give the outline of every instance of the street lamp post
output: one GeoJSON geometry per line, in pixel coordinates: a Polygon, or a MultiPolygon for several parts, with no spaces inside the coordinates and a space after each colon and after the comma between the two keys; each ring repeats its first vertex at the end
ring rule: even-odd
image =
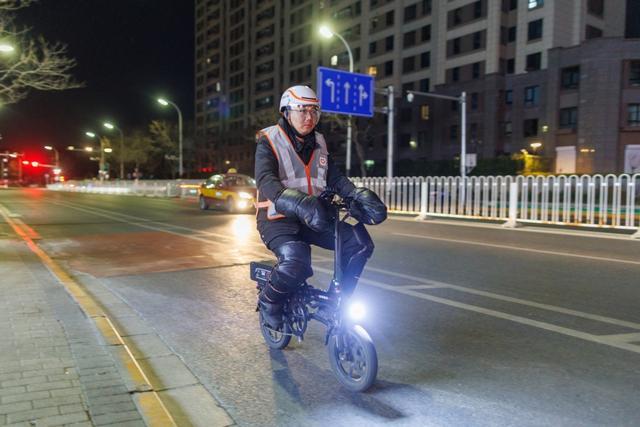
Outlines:
{"type": "Polygon", "coordinates": [[[158,98],[157,102],[164,106],[171,105],[176,111],[178,115],[178,123],[179,155],[179,178],[182,178],[183,174],[183,123],[182,114],[180,109],[173,101],[167,100],[163,98],[158,98]]]}
{"type": "Polygon", "coordinates": [[[59,153],[57,149],[55,147],[47,145],[48,146],[44,146],[45,149],[49,151],[53,151],[54,152],[55,160],[55,164],[56,168],[58,168],[60,167],[59,158],[59,153]]]}
{"type": "Polygon", "coordinates": [[[106,122],[102,124],[106,128],[110,130],[114,130],[114,129],[118,131],[120,135],[120,156],[119,154],[120,160],[120,179],[123,180],[124,178],[124,164],[123,160],[124,160],[123,142],[124,138],[122,130],[120,128],[109,122],[106,122]]]}
{"type": "MultiPolygon", "coordinates": [[[[321,26],[319,31],[322,36],[326,38],[331,38],[334,34],[343,43],[347,50],[349,58],[349,72],[353,74],[354,68],[354,61],[352,52],[350,47],[346,40],[338,33],[332,31],[329,27],[325,26],[321,26]]],[[[352,131],[351,116],[348,116],[347,123],[347,136],[346,159],[346,176],[349,177],[350,175],[351,164],[352,138],[352,131]]]]}
{"type": "Polygon", "coordinates": [[[103,180],[106,175],[105,166],[105,159],[104,155],[105,151],[103,139],[97,134],[91,131],[88,131],[84,133],[89,137],[94,139],[98,139],[100,145],[100,149],[99,172],[99,180],[103,180]]]}
{"type": "Polygon", "coordinates": [[[461,92],[461,95],[457,97],[426,92],[413,91],[409,90],[406,95],[408,102],[413,102],[415,95],[451,100],[456,101],[460,104],[461,112],[461,144],[460,167],[460,175],[463,180],[466,176],[466,91],[461,92]]]}

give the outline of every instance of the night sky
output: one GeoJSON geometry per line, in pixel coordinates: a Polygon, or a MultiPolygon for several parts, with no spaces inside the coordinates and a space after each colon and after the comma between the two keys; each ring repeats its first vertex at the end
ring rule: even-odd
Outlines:
{"type": "MultiPolygon", "coordinates": [[[[89,129],[99,131],[103,120],[112,120],[126,132],[136,127],[145,127],[153,119],[178,120],[173,109],[164,109],[156,103],[156,98],[162,94],[179,105],[187,122],[193,120],[193,103],[194,9],[192,0],[41,0],[34,5],[18,12],[18,23],[32,27],[32,34],[42,34],[48,40],[66,43],[70,56],[76,59],[78,64],[73,73],[76,79],[85,83],[85,87],[61,92],[32,92],[28,98],[18,103],[0,108],[0,150],[20,150],[46,158],[47,153],[39,147],[49,144],[58,147],[61,151],[68,145],[80,145],[86,142],[84,132],[89,129]]],[[[63,153],[68,156],[75,153],[63,153]]]]}

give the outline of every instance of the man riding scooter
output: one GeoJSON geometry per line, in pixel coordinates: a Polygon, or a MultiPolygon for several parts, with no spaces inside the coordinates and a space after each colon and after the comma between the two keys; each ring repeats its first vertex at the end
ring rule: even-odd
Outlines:
{"type": "Polygon", "coordinates": [[[257,205],[257,227],[264,244],[277,256],[277,263],[271,274],[269,283],[259,295],[259,305],[266,323],[273,329],[281,328],[283,304],[286,299],[313,274],[311,267],[311,244],[327,249],[335,250],[333,218],[327,206],[318,196],[327,188],[333,189],[342,197],[352,200],[350,213],[359,223],[354,226],[341,222],[342,249],[343,295],[348,296],[354,292],[359,277],[374,248],[371,238],[363,224],[379,224],[387,218],[387,208],[375,193],[365,188],[357,188],[337,168],[330,157],[324,137],[315,130],[320,118],[319,102],[314,91],[306,86],[294,86],[284,91],[280,101],[279,110],[281,117],[276,125],[260,130],[258,137],[255,162],[255,175],[258,190],[257,205]]]}

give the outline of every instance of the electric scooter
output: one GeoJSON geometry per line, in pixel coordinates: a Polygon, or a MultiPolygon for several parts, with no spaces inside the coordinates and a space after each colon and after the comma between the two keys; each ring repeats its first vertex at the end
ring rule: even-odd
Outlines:
{"type": "MultiPolygon", "coordinates": [[[[258,307],[260,329],[267,345],[274,349],[285,349],[293,336],[301,343],[310,320],[320,321],[326,328],[324,343],[327,347],[331,368],[340,383],[349,390],[355,392],[363,392],[372,386],[376,378],[378,366],[377,352],[370,336],[362,326],[355,322],[364,315],[364,307],[357,303],[350,303],[349,299],[343,296],[341,286],[342,273],[341,264],[341,255],[340,222],[345,222],[350,216],[349,211],[350,199],[336,199],[334,191],[325,191],[320,196],[335,212],[335,234],[334,273],[328,290],[324,291],[310,285],[305,281],[284,303],[284,322],[276,331],[266,324],[258,307]]],[[[263,261],[250,263],[250,276],[257,283],[258,294],[267,285],[275,262],[263,261]]]]}

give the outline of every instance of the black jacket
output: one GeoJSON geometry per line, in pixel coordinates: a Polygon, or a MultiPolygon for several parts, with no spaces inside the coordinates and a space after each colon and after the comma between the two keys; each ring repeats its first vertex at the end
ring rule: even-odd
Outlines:
{"type": "MultiPolygon", "coordinates": [[[[270,144],[265,136],[261,136],[257,142],[255,161],[255,177],[260,197],[275,202],[280,194],[285,188],[279,178],[279,166],[270,144]]],[[[275,220],[267,220],[266,209],[259,209],[257,216],[257,227],[263,241],[267,246],[273,238],[286,234],[292,235],[297,234],[303,225],[295,218],[286,218],[275,220]]],[[[305,164],[309,162],[313,151],[316,147],[315,132],[311,132],[302,142],[298,140],[295,132],[283,117],[277,122],[285,131],[295,146],[296,151],[305,164]]],[[[335,165],[330,154],[328,158],[327,186],[335,189],[342,196],[348,195],[355,187],[351,182],[335,165]]]]}

